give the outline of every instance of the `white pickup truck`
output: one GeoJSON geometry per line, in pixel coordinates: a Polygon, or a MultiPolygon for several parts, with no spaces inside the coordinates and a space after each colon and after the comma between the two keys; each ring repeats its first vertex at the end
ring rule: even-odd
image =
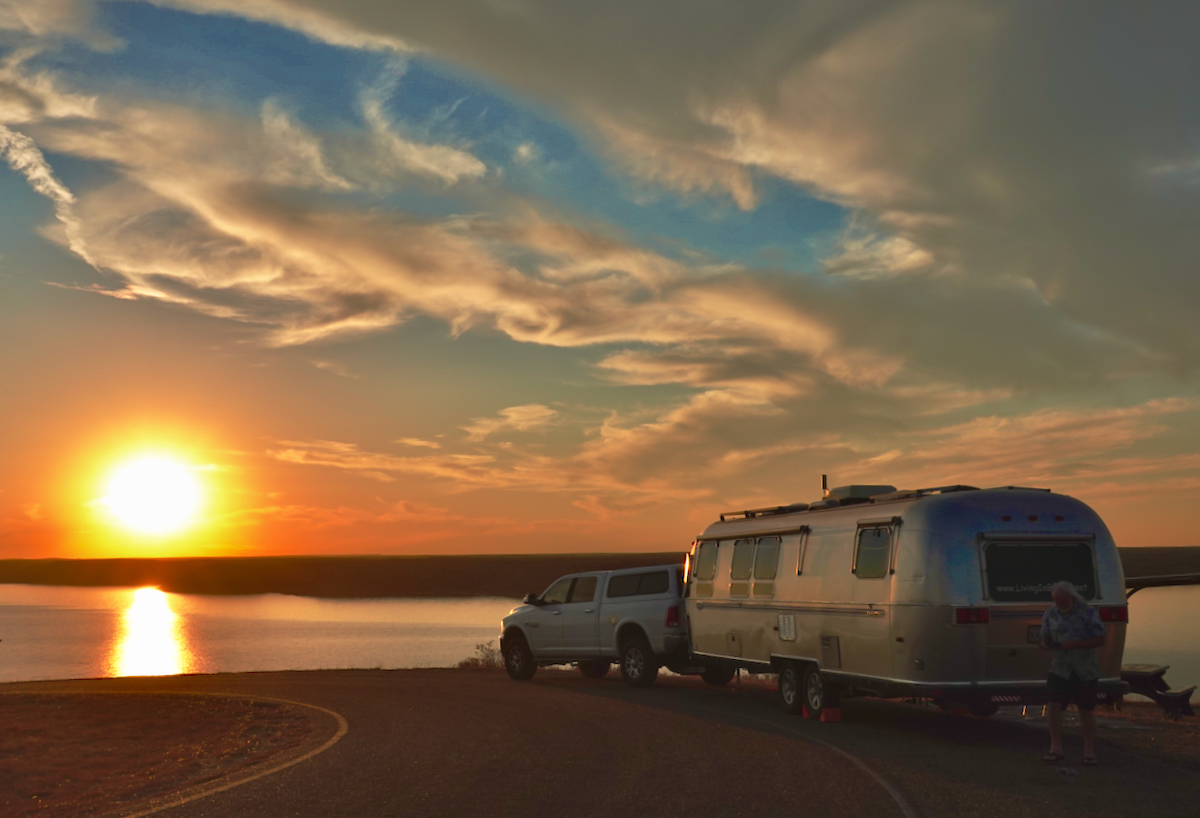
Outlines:
{"type": "Polygon", "coordinates": [[[678,564],[573,574],[557,579],[542,595],[527,594],[523,603],[503,619],[500,643],[506,669],[512,679],[527,680],[535,674],[538,666],[574,663],[588,678],[602,678],[616,660],[627,683],[636,686],[652,685],[661,666],[684,670],[688,655],[685,628],[681,617],[682,567],[678,564]]]}

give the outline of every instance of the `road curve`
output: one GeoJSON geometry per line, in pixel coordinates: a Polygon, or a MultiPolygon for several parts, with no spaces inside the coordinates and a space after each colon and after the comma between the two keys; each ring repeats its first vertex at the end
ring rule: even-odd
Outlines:
{"type": "Polygon", "coordinates": [[[821,816],[1041,816],[1065,811],[1074,816],[1191,816],[1200,800],[1200,775],[1107,750],[1105,767],[1066,778],[1038,761],[1045,735],[1020,724],[965,719],[898,704],[857,700],[846,703],[844,723],[824,724],[786,716],[777,709],[769,691],[747,687],[712,690],[692,680],[668,679],[645,691],[628,688],[617,679],[588,680],[575,673],[541,672],[529,683],[512,682],[500,673],[445,670],[330,671],[97,680],[85,683],[92,689],[226,693],[291,699],[331,710],[344,716],[350,728],[337,744],[304,762],[222,792],[156,813],[163,818],[234,818],[419,816],[768,816],[790,814],[821,816]]]}

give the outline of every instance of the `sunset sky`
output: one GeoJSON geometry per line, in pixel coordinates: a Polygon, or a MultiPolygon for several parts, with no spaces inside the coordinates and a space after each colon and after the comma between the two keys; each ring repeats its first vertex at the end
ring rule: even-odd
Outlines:
{"type": "Polygon", "coordinates": [[[834,483],[1033,485],[1075,495],[1100,511],[1121,545],[1200,545],[1200,4],[1080,2],[564,2],[560,0],[118,0],[0,0],[0,557],[681,550],[719,511],[818,499],[822,472],[834,483]],[[199,506],[178,531],[124,527],[110,512],[115,470],[148,455],[183,466],[199,488],[199,506]]]}

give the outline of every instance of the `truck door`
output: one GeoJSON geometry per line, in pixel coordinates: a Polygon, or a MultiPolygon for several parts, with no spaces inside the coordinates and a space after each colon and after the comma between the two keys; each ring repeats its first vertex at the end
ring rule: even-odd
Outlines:
{"type": "Polygon", "coordinates": [[[851,672],[883,677],[892,677],[890,630],[891,606],[891,557],[895,529],[889,525],[860,525],[856,533],[852,567],[854,578],[852,599],[856,603],[854,616],[846,618],[847,638],[842,638],[840,645],[842,668],[851,672]]]}
{"type": "Polygon", "coordinates": [[[535,656],[554,655],[563,652],[563,610],[574,580],[573,576],[557,580],[541,597],[542,604],[529,613],[525,620],[525,629],[530,646],[535,656]]]}
{"type": "Polygon", "coordinates": [[[597,597],[598,575],[577,576],[566,603],[560,606],[562,611],[561,617],[565,650],[573,656],[595,656],[599,654],[599,638],[598,629],[600,612],[597,597]]]}

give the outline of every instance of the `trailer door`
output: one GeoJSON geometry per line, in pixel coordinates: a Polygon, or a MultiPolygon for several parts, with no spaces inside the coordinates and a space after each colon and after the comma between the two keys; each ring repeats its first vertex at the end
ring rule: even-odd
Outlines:
{"type": "Polygon", "coordinates": [[[892,677],[890,633],[891,595],[891,555],[895,528],[888,524],[861,524],[856,532],[851,570],[854,575],[853,588],[854,613],[846,618],[847,638],[840,639],[843,669],[851,672],[883,677],[892,677]]]}

